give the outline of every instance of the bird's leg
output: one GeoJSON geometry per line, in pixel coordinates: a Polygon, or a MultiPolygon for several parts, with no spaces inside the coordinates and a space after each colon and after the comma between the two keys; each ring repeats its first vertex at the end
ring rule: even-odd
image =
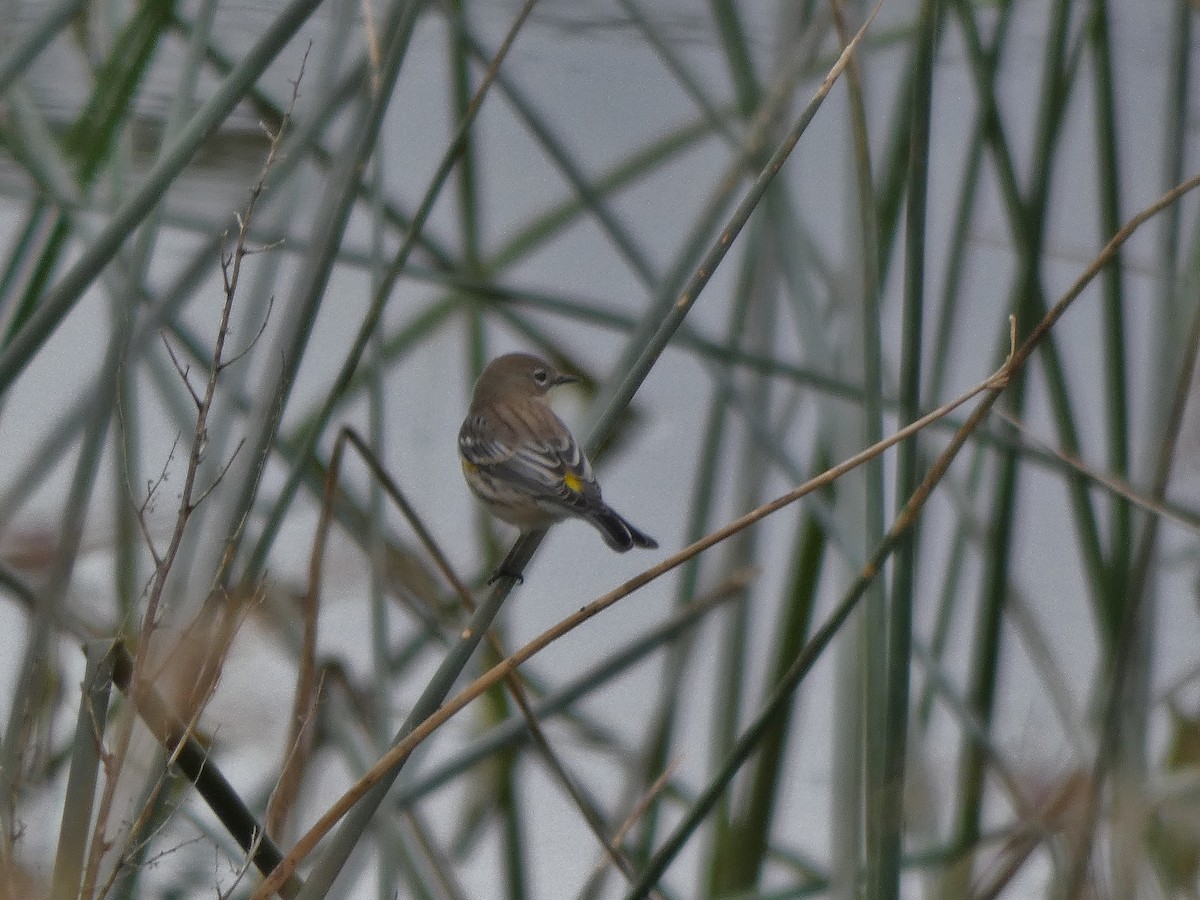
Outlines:
{"type": "Polygon", "coordinates": [[[504,578],[511,578],[515,584],[523,584],[523,574],[524,562],[519,559],[520,555],[517,551],[520,546],[520,541],[509,550],[499,566],[488,582],[489,586],[504,578]]]}

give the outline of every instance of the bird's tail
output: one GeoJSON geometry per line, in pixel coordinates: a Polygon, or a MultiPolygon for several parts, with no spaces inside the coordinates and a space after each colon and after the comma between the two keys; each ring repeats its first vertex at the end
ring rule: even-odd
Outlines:
{"type": "Polygon", "coordinates": [[[617,552],[626,552],[635,546],[647,549],[656,549],[658,545],[657,541],[639,530],[608,506],[602,506],[600,509],[588,515],[587,519],[601,534],[606,544],[617,552]]]}

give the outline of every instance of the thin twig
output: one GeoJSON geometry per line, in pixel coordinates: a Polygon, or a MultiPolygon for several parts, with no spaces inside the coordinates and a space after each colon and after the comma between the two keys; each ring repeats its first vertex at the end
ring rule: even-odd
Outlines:
{"type": "MultiPolygon", "coordinates": [[[[170,344],[164,340],[169,356],[198,409],[174,530],[166,550],[161,554],[149,543],[155,566],[132,663],[129,694],[135,709],[140,707],[145,671],[167,581],[181,547],[188,523],[198,504],[209,495],[229,467],[227,462],[210,486],[197,493],[196,481],[207,443],[208,418],[216,395],[218,381],[225,364],[224,349],[243,259],[247,252],[246,243],[255,207],[278,156],[280,146],[296,102],[307,56],[307,50],[293,85],[291,105],[273,138],[257,182],[252,188],[244,212],[238,216],[238,235],[233,252],[220,262],[225,295],[203,396],[198,396],[170,344]]],[[[81,896],[93,897],[103,858],[112,846],[105,834],[113,803],[119,774],[131,740],[133,719],[130,715],[124,719],[114,738],[114,750],[104,756],[106,773],[105,786],[98,806],[88,863],[81,896]]],[[[148,536],[149,529],[144,517],[152,492],[139,509],[142,534],[148,536]]],[[[198,704],[190,718],[193,726],[204,704],[198,704]]]]}
{"type": "MultiPolygon", "coordinates": [[[[650,805],[663,791],[680,764],[680,758],[674,758],[647,788],[625,820],[621,822],[614,834],[608,851],[610,855],[618,853],[629,831],[644,818],[650,805]]],[[[581,895],[586,896],[589,889],[597,887],[606,870],[605,861],[601,860],[597,864],[588,880],[587,885],[581,895]]],[[[657,891],[655,896],[662,896],[657,891]]]]}

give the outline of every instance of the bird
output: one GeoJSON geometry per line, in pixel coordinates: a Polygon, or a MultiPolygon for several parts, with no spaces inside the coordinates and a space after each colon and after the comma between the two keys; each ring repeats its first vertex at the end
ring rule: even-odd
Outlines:
{"type": "Polygon", "coordinates": [[[472,492],[495,517],[515,526],[523,533],[540,530],[571,517],[580,518],[595,528],[609,547],[623,553],[635,547],[655,550],[659,544],[606,504],[589,461],[568,428],[553,411],[545,397],[552,388],[579,380],[559,372],[542,358],[526,353],[513,353],[496,358],[484,368],[475,386],[469,409],[458,436],[458,446],[464,477],[472,492]]]}

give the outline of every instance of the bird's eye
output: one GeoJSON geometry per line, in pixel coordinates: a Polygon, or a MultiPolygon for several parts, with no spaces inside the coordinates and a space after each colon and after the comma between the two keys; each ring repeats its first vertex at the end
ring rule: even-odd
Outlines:
{"type": "Polygon", "coordinates": [[[532,375],[534,381],[541,385],[546,384],[549,379],[547,371],[542,368],[537,368],[533,370],[532,375]]]}

